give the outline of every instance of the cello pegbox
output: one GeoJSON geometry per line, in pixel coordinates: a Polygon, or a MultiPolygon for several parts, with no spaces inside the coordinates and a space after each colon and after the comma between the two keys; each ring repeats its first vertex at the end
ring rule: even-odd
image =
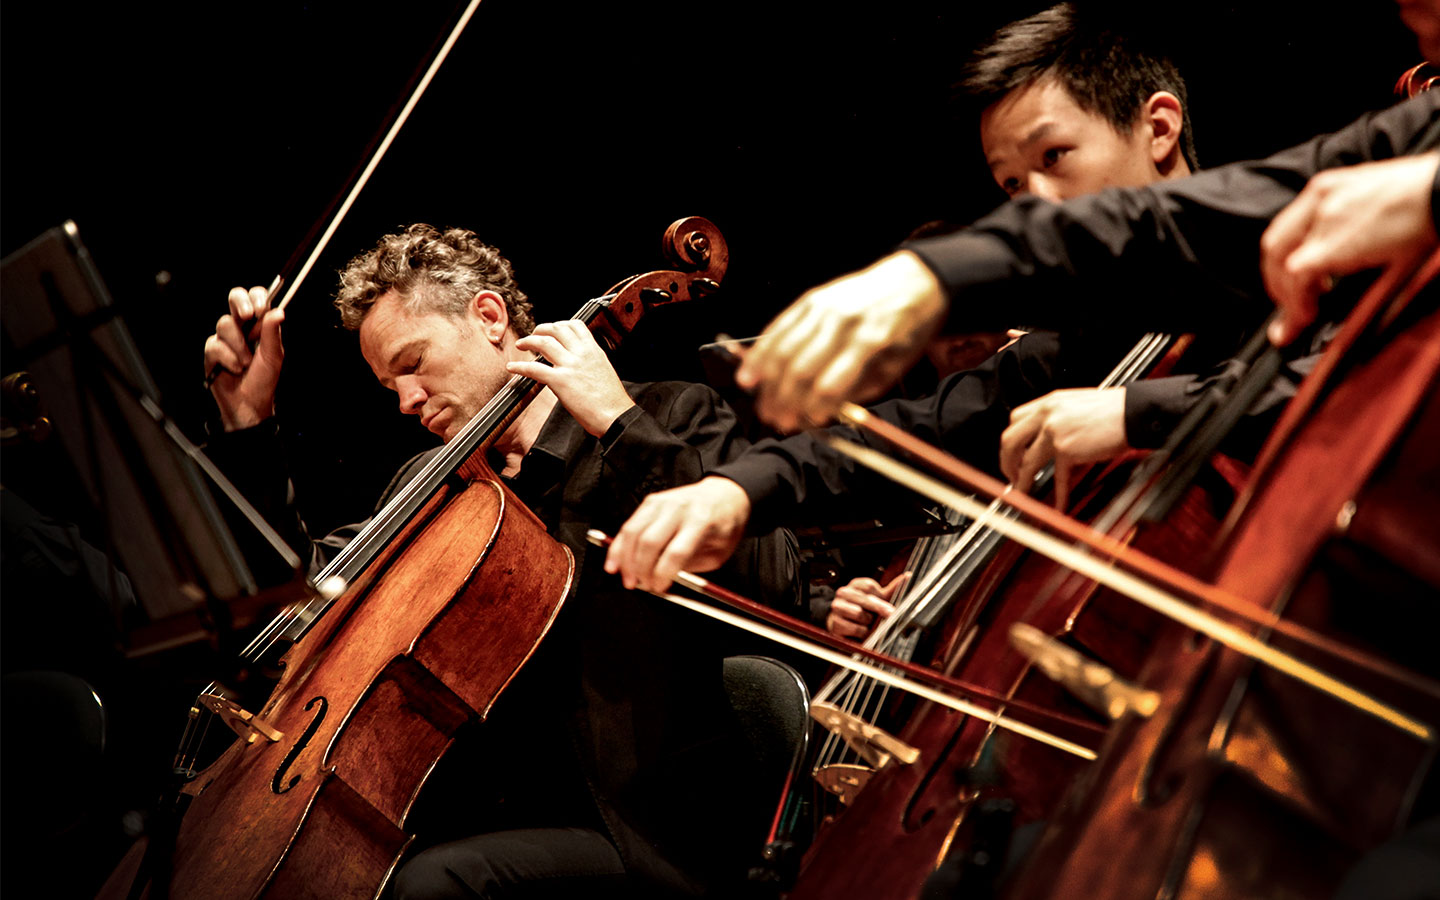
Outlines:
{"type": "Polygon", "coordinates": [[[717,227],[704,217],[692,216],[674,221],[667,229],[662,244],[662,254],[675,268],[644,273],[621,282],[606,293],[614,295],[605,314],[590,326],[599,339],[610,348],[618,346],[649,309],[694,299],[702,299],[717,291],[728,265],[728,245],[717,227]]]}

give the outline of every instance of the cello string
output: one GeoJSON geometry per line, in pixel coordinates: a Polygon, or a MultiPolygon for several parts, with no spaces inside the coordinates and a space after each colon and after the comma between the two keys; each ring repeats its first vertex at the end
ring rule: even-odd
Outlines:
{"type": "MultiPolygon", "coordinates": [[[[868,722],[876,718],[888,695],[888,689],[880,692],[879,700],[875,698],[874,682],[848,669],[842,669],[841,673],[829,679],[817,696],[817,701],[828,701],[834,694],[843,692],[843,701],[835,705],[847,713],[868,722]]],[[[881,621],[863,643],[864,647],[904,659],[910,659],[914,648],[905,641],[903,634],[894,634],[900,614],[897,608],[897,614],[881,621]]],[[[928,578],[937,538],[923,538],[913,550],[907,564],[907,570],[921,569],[928,578]]],[[[817,768],[834,762],[835,747],[841,739],[839,732],[827,730],[827,737],[817,758],[817,768]]],[[[900,609],[905,608],[916,582],[912,581],[902,586],[902,595],[896,603],[900,609]]],[[[838,744],[842,758],[853,751],[846,741],[838,744]]]]}
{"type": "MultiPolygon", "coordinates": [[[[1161,613],[1216,640],[1231,648],[1421,739],[1433,740],[1430,727],[1315,667],[1281,651],[1118,568],[1077,552],[1073,547],[1017,519],[996,525],[1006,536],[1161,613]]],[[[936,480],[872,450],[832,436],[827,441],[839,451],[938,502],[955,505],[963,512],[982,509],[975,500],[936,480]]]]}
{"type": "MultiPolygon", "coordinates": [[[[1147,333],[1132,347],[1098,386],[1104,388],[1127,384],[1149,370],[1173,342],[1172,336],[1164,333],[1147,333]]],[[[944,578],[949,577],[948,571],[935,573],[931,581],[936,585],[934,594],[917,596],[913,601],[908,597],[895,614],[877,626],[872,638],[883,631],[907,627],[926,611],[929,603],[941,599],[938,592],[944,578]]],[[[971,564],[977,572],[989,547],[976,549],[977,545],[994,537],[994,531],[984,526],[984,518],[972,524],[959,538],[959,546],[943,558],[942,567],[961,566],[955,561],[961,553],[975,553],[976,557],[971,564]]],[[[849,671],[825,684],[816,699],[827,699],[839,690],[838,678],[843,677],[847,683],[860,680],[864,677],[849,671]]],[[[1037,488],[1053,476],[1053,466],[1046,466],[1036,478],[1037,488]]],[[[987,510],[1001,511],[1002,515],[1015,515],[997,500],[991,503],[987,510]]],[[[917,637],[905,654],[892,654],[908,659],[919,641],[917,637]]],[[[888,689],[882,689],[880,704],[884,703],[888,689]]],[[[998,541],[991,541],[990,547],[998,545],[998,541]]],[[[868,639],[865,646],[873,646],[868,639]]],[[[962,577],[958,571],[955,577],[962,577]]]]}
{"type": "MultiPolygon", "coordinates": [[[[340,578],[348,584],[352,575],[372,559],[378,546],[386,546],[399,526],[411,518],[419,505],[437,489],[440,480],[437,475],[455,454],[442,451],[425,466],[317,576],[317,583],[323,583],[332,578],[340,578]]],[[[331,601],[316,597],[288,608],[281,616],[283,624],[272,623],[244,649],[243,657],[253,661],[275,647],[281,639],[299,640],[303,633],[293,635],[290,626],[298,621],[307,627],[324,613],[331,601]]],[[[462,430],[446,448],[448,450],[464,437],[472,436],[495,409],[510,402],[520,389],[521,376],[514,376],[501,390],[462,430]]]]}
{"type": "MultiPolygon", "coordinates": [[[[886,652],[904,637],[901,630],[907,622],[902,616],[902,609],[909,609],[908,604],[923,599],[923,592],[919,593],[912,591],[907,597],[902,599],[902,603],[895,614],[881,621],[862,644],[866,648],[886,652]]],[[[830,681],[817,695],[817,699],[827,701],[833,692],[832,687],[838,679],[858,680],[858,676],[848,670],[842,675],[830,681]]],[[[940,575],[931,568],[921,576],[927,589],[940,575]]],[[[941,556],[942,561],[948,559],[952,553],[959,553],[960,547],[954,547],[941,556]]],[[[906,588],[910,588],[916,582],[912,581],[906,588]]]]}
{"type": "MultiPolygon", "coordinates": [[[[855,672],[846,669],[842,676],[831,679],[815,699],[825,701],[836,692],[837,683],[844,686],[845,702],[838,705],[846,711],[871,723],[888,699],[890,686],[876,683],[855,672]]],[[[898,613],[881,623],[864,646],[907,661],[911,660],[919,641],[919,633],[912,629],[909,633],[899,631],[895,624],[898,613]],[[875,640],[878,635],[885,640],[875,640]]],[[[960,550],[952,536],[952,544],[942,556],[949,557],[960,550]]],[[[930,591],[938,591],[941,585],[932,569],[930,591]]],[[[923,601],[924,595],[916,595],[918,600],[923,601]]],[[[825,747],[830,748],[828,740],[825,747]]]]}
{"type": "MultiPolygon", "coordinates": [[[[914,681],[893,674],[880,667],[851,657],[822,645],[809,642],[776,628],[746,619],[736,614],[671,593],[651,592],[656,596],[698,613],[769,639],[836,665],[858,670],[874,678],[965,714],[1088,760],[1097,759],[1095,751],[1076,743],[914,681]]],[[[708,581],[681,570],[675,580],[694,590],[710,595],[708,581]]]]}
{"type": "MultiPolygon", "coordinates": [[[[926,551],[931,557],[938,556],[938,560],[932,559],[924,575],[924,584],[908,599],[907,608],[913,610],[910,621],[930,604],[938,599],[946,587],[953,564],[965,548],[967,538],[971,539],[985,528],[984,519],[974,521],[962,535],[943,535],[932,539],[926,551]]],[[[881,626],[889,626],[886,633],[897,632],[885,644],[886,652],[901,659],[912,660],[919,643],[919,630],[899,621],[900,613],[898,609],[896,614],[883,621],[881,626]]],[[[889,685],[868,681],[858,674],[851,674],[852,679],[865,685],[859,714],[865,721],[873,723],[888,700],[891,689],[889,685]]]]}
{"type": "MultiPolygon", "coordinates": [[[[961,535],[952,536],[936,567],[930,547],[940,538],[924,538],[926,549],[921,579],[908,585],[895,613],[878,625],[863,645],[909,661],[920,643],[919,629],[911,627],[933,603],[946,601],[958,592],[963,583],[979,571],[990,551],[1000,544],[993,531],[985,526],[986,517],[973,522],[961,535]],[[923,584],[928,590],[917,590],[923,584]]],[[[846,670],[829,680],[816,697],[824,702],[839,693],[844,698],[839,707],[873,725],[889,699],[890,686],[868,680],[857,672],[846,670]]],[[[1170,334],[1146,333],[1099,384],[1101,388],[1129,383],[1148,371],[1173,342],[1170,334]]],[[[837,731],[828,731],[817,758],[815,770],[835,761],[837,748],[841,759],[853,751],[837,731]]],[[[1047,466],[1035,479],[1039,489],[1053,476],[1053,466],[1047,466]]],[[[1013,512],[996,500],[986,510],[1013,516],[1013,512]]],[[[972,646],[968,641],[962,653],[972,646]]]]}

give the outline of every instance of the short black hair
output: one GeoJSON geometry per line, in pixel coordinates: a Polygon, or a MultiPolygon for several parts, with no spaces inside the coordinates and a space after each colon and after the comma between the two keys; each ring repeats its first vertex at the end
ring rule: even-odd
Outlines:
{"type": "Polygon", "coordinates": [[[1192,171],[1198,170],[1185,83],[1175,65],[1165,56],[1154,52],[1147,36],[1115,30],[1105,18],[1085,18],[1067,1],[1003,27],[972,55],[959,88],[985,109],[1009,94],[1046,78],[1054,78],[1083,110],[1105,117],[1120,133],[1132,132],[1140,107],[1157,91],[1167,91],[1177,96],[1182,108],[1181,152],[1192,171]]]}

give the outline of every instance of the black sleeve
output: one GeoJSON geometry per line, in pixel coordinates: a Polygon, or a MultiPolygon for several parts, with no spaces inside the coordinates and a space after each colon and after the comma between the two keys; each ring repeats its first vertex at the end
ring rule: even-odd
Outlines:
{"type": "MultiPolygon", "coordinates": [[[[714,473],[737,481],[752,501],[750,528],[757,533],[781,525],[810,525],[853,520],[928,504],[823,443],[825,435],[832,434],[882,450],[879,440],[847,426],[834,426],[823,431],[761,441],[737,459],[715,469],[714,473]]],[[[1013,408],[1058,386],[1060,365],[1059,338],[1050,332],[1028,334],[975,369],[954,374],[942,380],[935,395],[917,400],[888,401],[871,407],[871,412],[913,435],[998,476],[998,443],[1013,408]]]]}
{"type": "MultiPolygon", "coordinates": [[[[205,448],[213,461],[307,565],[309,575],[315,574],[339,547],[317,547],[295,507],[293,485],[284,466],[284,457],[277,420],[270,418],[255,426],[214,436],[205,448]]],[[[257,536],[253,539],[242,537],[241,542],[252,565],[276,556],[257,536]]],[[[237,536],[250,534],[253,529],[237,522],[234,528],[237,536]]]]}
{"type": "MultiPolygon", "coordinates": [[[[223,434],[212,439],[206,451],[226,475],[306,563],[308,576],[315,576],[369,523],[370,519],[339,527],[318,539],[312,537],[295,504],[293,485],[285,468],[277,420],[271,418],[253,427],[223,434]]],[[[375,507],[376,512],[385,505],[396,490],[408,481],[433,451],[429,451],[413,458],[396,474],[375,507]]],[[[252,561],[275,556],[268,548],[246,541],[246,557],[252,561]]],[[[237,534],[249,533],[248,526],[237,525],[237,534]]]]}
{"type": "MultiPolygon", "coordinates": [[[[749,445],[741,435],[735,414],[712,389],[698,384],[665,383],[648,387],[636,397],[637,406],[621,416],[600,440],[605,469],[627,517],[647,494],[696,482],[721,464],[739,456],[749,445]]],[[[798,544],[792,534],[783,528],[770,528],[744,540],[717,576],[717,580],[781,611],[800,613],[805,608],[799,578],[798,544]]]]}
{"type": "Polygon", "coordinates": [[[1204,330],[1216,321],[1256,323],[1270,310],[1259,272],[1259,238],[1271,219],[1294,198],[1312,175],[1321,170],[1428,151],[1440,144],[1440,94],[1430,91],[1382,112],[1370,114],[1342,130],[1257,161],[1234,163],[1185,178],[1140,188],[1113,189],[1056,205],[1033,197],[1017,198],[962,232],[906,243],[937,275],[949,296],[951,330],[996,330],[1021,322],[1064,331],[1081,324],[1104,327],[1124,323],[1159,331],[1182,332],[1204,330]]]}
{"type": "MultiPolygon", "coordinates": [[[[1227,391],[1244,374],[1245,365],[1232,358],[1221,363],[1202,375],[1185,375],[1136,381],[1126,387],[1125,423],[1127,443],[1136,449],[1153,449],[1162,446],[1181,419],[1214,387],[1227,391]]],[[[1235,458],[1248,462],[1254,459],[1287,403],[1296,394],[1299,384],[1314,366],[1334,332],[1333,325],[1318,330],[1308,347],[1296,344],[1287,349],[1278,372],[1267,387],[1254,401],[1218,449],[1235,458]]]]}
{"type": "Polygon", "coordinates": [[[627,495],[635,506],[649,493],[696,482],[711,468],[746,448],[735,415],[713,391],[701,384],[652,386],[638,398],[638,404],[620,416],[600,440],[606,475],[622,495],[627,495]]]}
{"type": "Polygon", "coordinates": [[[1199,376],[1182,375],[1139,380],[1125,386],[1124,421],[1126,441],[1132,448],[1151,449],[1161,446],[1173,427],[1195,403],[1196,387],[1200,381],[1199,376]]]}

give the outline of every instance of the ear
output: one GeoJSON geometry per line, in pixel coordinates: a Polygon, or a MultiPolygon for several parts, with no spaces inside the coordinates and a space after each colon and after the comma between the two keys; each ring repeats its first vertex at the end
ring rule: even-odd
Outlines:
{"type": "Polygon", "coordinates": [[[472,321],[492,344],[499,346],[509,325],[508,309],[502,297],[495,292],[486,290],[478,293],[473,297],[467,309],[472,321]]]}
{"type": "Polygon", "coordinates": [[[1167,91],[1160,91],[1151,95],[1143,106],[1144,121],[1149,124],[1150,138],[1150,153],[1152,161],[1163,176],[1191,174],[1181,151],[1181,141],[1184,117],[1182,104],[1175,95],[1167,91]]]}

